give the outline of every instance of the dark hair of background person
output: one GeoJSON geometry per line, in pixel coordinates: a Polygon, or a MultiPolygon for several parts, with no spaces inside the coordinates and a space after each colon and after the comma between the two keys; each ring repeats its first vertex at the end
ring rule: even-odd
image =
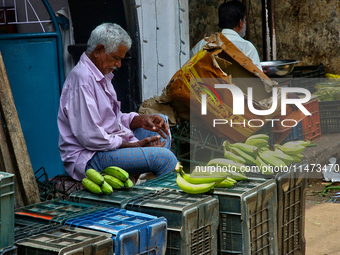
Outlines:
{"type": "Polygon", "coordinates": [[[242,21],[246,14],[246,6],[241,2],[237,0],[232,0],[230,1],[226,1],[220,5],[218,10],[219,18],[219,27],[222,29],[226,28],[231,29],[235,28],[238,24],[241,19],[242,21]]]}

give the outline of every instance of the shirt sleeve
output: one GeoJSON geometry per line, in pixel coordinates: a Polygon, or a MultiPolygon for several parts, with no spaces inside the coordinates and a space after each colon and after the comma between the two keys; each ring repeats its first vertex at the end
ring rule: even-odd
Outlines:
{"type": "Polygon", "coordinates": [[[70,104],[68,108],[68,115],[71,129],[73,134],[76,138],[80,145],[89,150],[96,151],[102,151],[113,150],[119,147],[122,143],[123,139],[119,136],[112,134],[108,134],[101,125],[102,120],[95,100],[89,89],[85,86],[80,86],[78,90],[73,93],[74,98],[70,100],[70,104]]]}
{"type": "Polygon", "coordinates": [[[263,71],[260,61],[259,55],[257,50],[253,44],[250,44],[250,49],[247,55],[252,61],[254,65],[255,65],[262,71],[263,71]]]}
{"type": "Polygon", "coordinates": [[[134,117],[139,116],[139,114],[135,112],[130,112],[132,113],[121,113],[120,116],[121,121],[122,125],[126,126],[125,127],[130,129],[130,124],[134,118],[134,117]]]}

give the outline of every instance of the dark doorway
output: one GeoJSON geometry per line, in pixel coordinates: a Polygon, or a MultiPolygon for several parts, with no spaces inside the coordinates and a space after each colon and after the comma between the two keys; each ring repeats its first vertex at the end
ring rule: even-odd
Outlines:
{"type": "Polygon", "coordinates": [[[116,23],[123,27],[128,32],[132,39],[133,43],[132,47],[125,58],[123,59],[121,68],[114,71],[114,78],[112,83],[117,93],[118,100],[121,102],[121,108],[122,112],[137,111],[141,103],[142,97],[141,89],[140,60],[141,56],[140,49],[140,44],[138,20],[134,2],[133,0],[68,0],[72,19],[74,33],[75,45],[69,45],[69,52],[77,62],[86,48],[86,44],[92,30],[97,26],[105,22],[116,23]]]}

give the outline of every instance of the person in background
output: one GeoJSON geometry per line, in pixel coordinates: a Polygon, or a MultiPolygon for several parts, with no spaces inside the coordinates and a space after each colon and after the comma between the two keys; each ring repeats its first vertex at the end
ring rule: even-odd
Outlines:
{"type": "Polygon", "coordinates": [[[174,170],[177,160],[175,156],[170,150],[171,137],[166,115],[145,115],[141,116],[134,112],[126,113],[121,112],[120,103],[111,82],[114,75],[113,71],[121,66],[121,61],[131,46],[132,40],[125,30],[115,23],[103,23],[94,29],[91,33],[86,51],[82,55],[77,65],[72,69],[64,83],[61,96],[57,122],[59,130],[59,150],[65,171],[73,178],[79,181],[86,177],[84,172],[90,168],[101,171],[110,166],[117,166],[122,168],[133,176],[137,176],[143,173],[152,172],[156,177],[174,170]]]}
{"type": "MultiPolygon", "coordinates": [[[[250,58],[255,65],[262,71],[262,67],[260,61],[259,55],[254,45],[250,42],[242,38],[246,35],[246,9],[245,5],[241,2],[237,0],[232,0],[222,3],[219,7],[218,11],[219,19],[219,26],[222,30],[222,34],[230,41],[241,51],[249,58],[250,58]]],[[[207,42],[202,38],[193,48],[190,53],[191,57],[195,55],[198,51],[202,49],[207,42]]]]}

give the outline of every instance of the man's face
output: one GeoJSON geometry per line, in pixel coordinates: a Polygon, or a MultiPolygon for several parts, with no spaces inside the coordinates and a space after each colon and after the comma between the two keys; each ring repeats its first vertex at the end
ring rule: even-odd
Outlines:
{"type": "Polygon", "coordinates": [[[239,33],[242,38],[246,35],[246,18],[245,16],[243,20],[241,20],[241,25],[242,27],[239,33]]]}
{"type": "Polygon", "coordinates": [[[117,51],[112,53],[106,54],[105,51],[104,47],[102,48],[97,56],[95,65],[96,65],[103,75],[109,74],[109,73],[114,71],[117,68],[121,67],[121,61],[125,56],[128,50],[126,46],[120,45],[117,50],[117,51]]]}

